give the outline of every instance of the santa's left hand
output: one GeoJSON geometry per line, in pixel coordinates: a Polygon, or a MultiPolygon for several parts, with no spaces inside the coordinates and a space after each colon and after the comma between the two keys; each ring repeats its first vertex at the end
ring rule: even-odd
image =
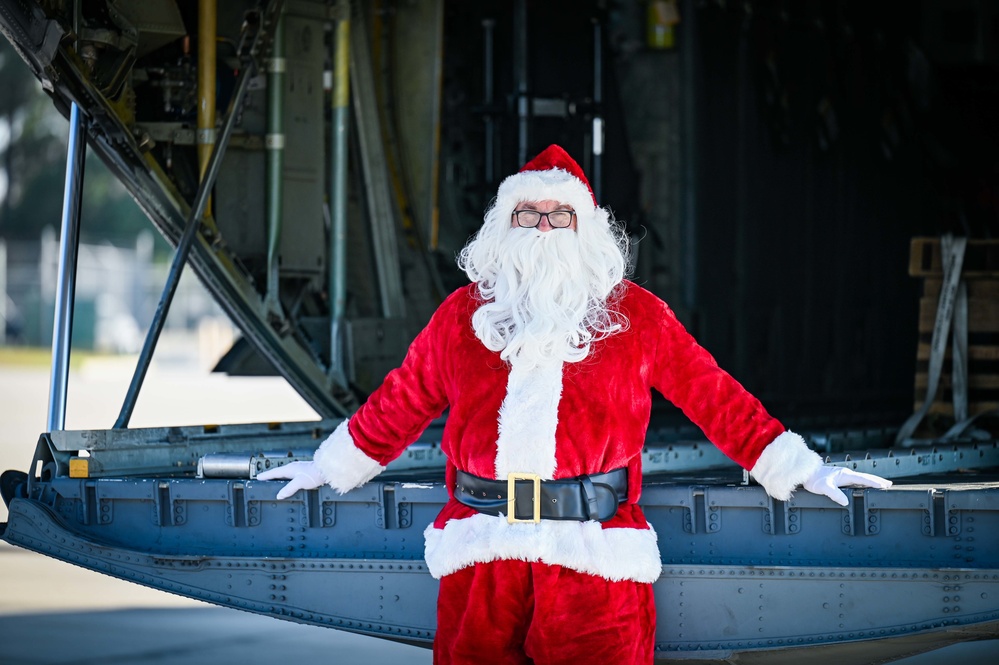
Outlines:
{"type": "Polygon", "coordinates": [[[846,495],[838,488],[849,486],[856,486],[872,488],[885,489],[892,485],[891,481],[872,474],[857,472],[842,467],[830,466],[820,466],[810,478],[803,483],[803,487],[810,492],[826,496],[843,507],[849,504],[846,495]]]}

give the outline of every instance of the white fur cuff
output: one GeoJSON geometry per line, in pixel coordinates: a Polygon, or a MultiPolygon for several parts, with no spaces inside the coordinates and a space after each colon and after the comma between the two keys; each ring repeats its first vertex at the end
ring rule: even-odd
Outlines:
{"type": "Polygon", "coordinates": [[[314,455],[313,459],[323,477],[329,485],[342,494],[364,484],[380,473],[386,468],[368,456],[356,446],[348,429],[348,421],[344,420],[320,446],[314,455]]]}
{"type": "Polygon", "coordinates": [[[509,524],[504,516],[477,514],[466,518],[449,520],[442,530],[430,525],[424,532],[426,544],[425,559],[432,576],[437,579],[472,565],[498,560],[517,560],[558,565],[613,581],[630,580],[643,583],[652,583],[661,575],[662,566],[655,530],[632,528],[603,528],[598,522],[543,521],[539,524],[509,524]]]}
{"type": "Polygon", "coordinates": [[[752,475],[772,498],[783,501],[790,499],[794,489],[806,481],[822,464],[822,459],[818,454],[808,448],[801,436],[790,431],[785,431],[772,441],[764,450],[751,470],[752,475]]]}

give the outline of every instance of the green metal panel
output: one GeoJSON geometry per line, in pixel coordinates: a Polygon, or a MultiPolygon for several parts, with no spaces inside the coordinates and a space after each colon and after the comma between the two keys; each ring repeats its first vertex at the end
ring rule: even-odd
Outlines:
{"type": "Polygon", "coordinates": [[[288,12],[285,17],[285,52],[286,69],[284,77],[285,92],[283,103],[284,131],[284,187],[282,205],[283,227],[295,230],[282,233],[280,240],[280,271],[282,275],[323,273],[326,264],[324,226],[325,162],[323,70],[325,54],[324,35],[324,19],[320,16],[307,16],[288,12]]]}

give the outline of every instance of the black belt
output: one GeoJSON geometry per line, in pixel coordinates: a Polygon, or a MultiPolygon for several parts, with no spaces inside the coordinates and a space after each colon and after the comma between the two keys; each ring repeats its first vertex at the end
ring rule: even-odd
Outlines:
{"type": "Polygon", "coordinates": [[[458,470],[455,497],[458,501],[483,513],[494,515],[506,514],[508,522],[538,522],[542,519],[584,521],[589,520],[606,521],[616,514],[619,504],[628,498],[627,469],[623,467],[605,473],[586,475],[568,479],[543,480],[535,474],[509,473],[507,480],[486,479],[458,470]],[[515,505],[512,514],[508,508],[510,504],[515,505]],[[510,498],[511,487],[514,497],[510,498]]]}

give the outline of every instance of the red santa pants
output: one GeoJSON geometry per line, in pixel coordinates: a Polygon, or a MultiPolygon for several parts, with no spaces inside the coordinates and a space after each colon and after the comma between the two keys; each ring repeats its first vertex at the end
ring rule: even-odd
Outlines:
{"type": "Polygon", "coordinates": [[[651,665],[654,657],[655,609],[651,584],[626,581],[615,582],[558,566],[512,560],[481,563],[441,578],[438,605],[438,625],[434,647],[434,665],[544,665],[593,663],[623,665],[651,665]]]}

